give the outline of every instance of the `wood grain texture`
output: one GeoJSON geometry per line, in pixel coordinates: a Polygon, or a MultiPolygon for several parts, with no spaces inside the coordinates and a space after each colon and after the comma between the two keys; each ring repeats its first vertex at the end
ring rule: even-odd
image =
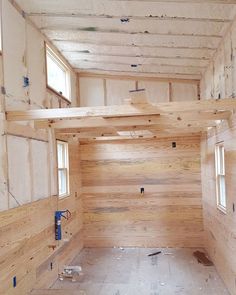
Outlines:
{"type": "MultiPolygon", "coordinates": [[[[236,221],[235,212],[233,212],[233,205],[236,201],[235,193],[236,189],[235,181],[236,177],[236,119],[234,114],[228,124],[225,122],[220,124],[215,131],[208,132],[208,139],[203,139],[202,146],[202,174],[203,196],[204,226],[206,234],[206,241],[205,246],[219,273],[223,279],[231,294],[236,294],[236,262],[235,258],[236,250],[235,229],[236,221]],[[226,185],[227,211],[226,216],[217,209],[216,202],[215,169],[214,149],[216,143],[224,140],[225,149],[226,171],[226,185]]],[[[225,35],[219,47],[201,80],[201,98],[206,99],[210,97],[214,98],[235,97],[236,89],[236,63],[236,20],[225,34],[225,35]]]]}
{"type": "Polygon", "coordinates": [[[64,265],[70,262],[73,258],[83,247],[82,232],[82,207],[80,195],[81,190],[79,162],[78,143],[69,144],[70,160],[70,181],[71,193],[69,197],[60,200],[55,196],[31,203],[9,210],[0,213],[0,294],[13,295],[11,294],[24,295],[33,288],[38,288],[49,287],[53,281],[57,278],[58,273],[64,265]],[[72,215],[71,219],[62,223],[63,237],[63,241],[55,241],[54,222],[54,212],[58,209],[69,209],[72,215]],[[12,278],[16,275],[17,283],[16,288],[13,288],[12,278]],[[52,262],[52,270],[50,265],[52,262]]]}
{"type": "Polygon", "coordinates": [[[235,181],[236,175],[236,119],[234,115],[230,128],[224,128],[210,137],[205,139],[202,143],[202,175],[204,220],[206,247],[212,260],[227,286],[231,294],[236,294],[236,286],[235,282],[236,272],[236,254],[236,235],[235,228],[236,222],[235,213],[233,210],[233,205],[236,201],[235,193],[236,189],[235,181]],[[215,149],[215,143],[220,141],[224,141],[225,153],[226,185],[227,209],[226,215],[217,209],[216,196],[215,169],[215,157],[214,153],[215,149]]]}
{"type": "Polygon", "coordinates": [[[199,136],[168,138],[156,140],[141,140],[94,143],[81,145],[81,154],[84,218],[84,242],[87,247],[136,246],[159,247],[196,247],[202,245],[202,217],[201,194],[199,136]],[[139,193],[142,186],[145,190],[144,196],[139,193]],[[172,141],[176,141],[177,147],[172,149],[172,141]]]}

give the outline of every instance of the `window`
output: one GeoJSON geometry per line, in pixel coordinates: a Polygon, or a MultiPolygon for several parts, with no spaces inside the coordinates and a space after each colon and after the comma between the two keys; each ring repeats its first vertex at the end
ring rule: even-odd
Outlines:
{"type": "Polygon", "coordinates": [[[70,72],[69,68],[65,65],[59,57],[59,56],[55,54],[51,48],[47,45],[46,46],[46,54],[47,76],[47,86],[58,93],[64,97],[68,100],[70,100],[70,72]]]}
{"type": "Polygon", "coordinates": [[[69,195],[69,166],[68,147],[68,143],[66,142],[61,141],[57,141],[57,152],[58,172],[58,181],[59,193],[59,197],[65,197],[69,195]]]}
{"type": "Polygon", "coordinates": [[[215,159],[216,179],[216,186],[217,204],[218,208],[224,212],[226,212],[226,197],[225,178],[225,163],[224,150],[224,146],[223,142],[219,142],[221,143],[217,143],[215,147],[215,159]]]}

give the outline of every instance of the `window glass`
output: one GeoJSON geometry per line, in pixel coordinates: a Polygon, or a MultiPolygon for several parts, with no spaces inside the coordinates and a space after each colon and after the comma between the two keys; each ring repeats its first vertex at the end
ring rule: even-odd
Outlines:
{"type": "Polygon", "coordinates": [[[58,157],[58,168],[64,168],[64,158],[63,160],[64,154],[64,148],[63,144],[58,143],[57,147],[58,157]]]}
{"type": "Polygon", "coordinates": [[[223,142],[216,144],[215,149],[215,157],[216,177],[216,187],[217,201],[217,205],[219,209],[225,212],[226,212],[226,194],[225,175],[225,153],[224,146],[223,142]]]}
{"type": "Polygon", "coordinates": [[[65,197],[69,195],[69,168],[68,149],[68,144],[67,142],[57,141],[57,154],[58,178],[58,185],[59,197],[65,197]]]}
{"type": "Polygon", "coordinates": [[[69,70],[65,65],[53,51],[47,46],[46,49],[47,72],[47,82],[48,86],[63,96],[68,99],[70,99],[70,74],[69,70]]]}
{"type": "Polygon", "coordinates": [[[58,170],[58,174],[59,190],[59,194],[60,196],[68,194],[67,193],[67,175],[66,170],[58,170]]]}

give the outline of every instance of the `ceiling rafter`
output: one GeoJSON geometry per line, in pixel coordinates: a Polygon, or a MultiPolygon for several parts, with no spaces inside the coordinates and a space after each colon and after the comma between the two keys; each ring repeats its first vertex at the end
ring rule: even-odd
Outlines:
{"type": "MultiPolygon", "coordinates": [[[[92,29],[84,27],[77,27],[76,30],[78,32],[88,32],[101,33],[105,33],[109,34],[110,33],[115,35],[118,34],[130,35],[135,36],[139,35],[140,36],[149,36],[153,38],[153,37],[164,36],[170,36],[175,37],[173,36],[193,37],[206,38],[211,39],[209,38],[217,39],[215,38],[221,39],[222,37],[221,35],[217,34],[212,35],[208,34],[185,33],[180,33],[182,32],[176,33],[170,33],[172,32],[167,33],[163,33],[159,32],[160,33],[155,33],[136,31],[128,32],[124,30],[116,30],[100,29],[92,28],[92,29]]],[[[56,31],[57,30],[65,30],[69,33],[75,31],[75,29],[66,27],[61,28],[55,27],[44,27],[40,29],[44,30],[42,31],[52,30],[56,31]]]]}
{"type": "Polygon", "coordinates": [[[120,55],[100,53],[87,53],[76,51],[70,51],[62,50],[65,54],[69,54],[70,52],[70,58],[73,59],[73,55],[77,55],[84,58],[84,59],[94,57],[94,58],[101,57],[108,58],[112,57],[123,58],[125,57],[130,58],[134,58],[153,59],[157,59],[176,60],[183,60],[181,59],[192,61],[197,61],[201,60],[206,61],[210,60],[210,58],[199,57],[195,57],[173,56],[161,56],[155,55],[157,56],[147,55],[120,55]]]}
{"type": "Polygon", "coordinates": [[[236,0],[155,0],[81,0],[79,4],[77,0],[52,0],[48,1],[26,0],[15,0],[24,12],[27,18],[31,20],[54,44],[77,72],[109,73],[120,75],[155,75],[163,77],[171,77],[191,79],[200,79],[209,62],[214,55],[225,34],[231,26],[235,18],[236,10],[236,0]],[[129,57],[132,61],[132,65],[140,65],[131,69],[128,61],[129,57]],[[83,51],[88,54],[83,56],[77,51],[83,51]],[[157,60],[150,60],[153,56],[157,60]],[[137,58],[142,58],[140,62],[137,58]]]}
{"type": "Polygon", "coordinates": [[[165,21],[166,20],[176,20],[174,21],[180,20],[184,21],[209,22],[210,22],[231,23],[231,18],[210,18],[192,17],[168,16],[163,15],[159,16],[145,15],[147,16],[137,16],[131,15],[133,16],[125,15],[121,16],[101,14],[92,14],[72,13],[26,13],[27,16],[31,17],[38,16],[59,17],[69,17],[88,18],[86,17],[95,18],[100,18],[104,19],[105,18],[112,19],[110,18],[119,20],[126,17],[130,19],[131,20],[146,20],[151,19],[152,21],[159,20],[165,21]]]}
{"type": "MultiPolygon", "coordinates": [[[[177,68],[179,68],[178,67],[191,69],[191,68],[195,69],[196,68],[203,69],[206,67],[199,63],[199,65],[195,64],[185,65],[186,64],[179,65],[181,64],[167,63],[161,63],[163,62],[157,63],[159,62],[154,63],[150,63],[139,61],[137,61],[137,65],[140,66],[149,65],[149,64],[153,66],[153,67],[158,66],[164,66],[162,67],[169,66],[173,66],[177,68]]],[[[74,59],[69,59],[72,64],[77,62],[82,64],[83,62],[86,63],[92,62],[93,63],[96,65],[103,64],[103,62],[102,61],[92,60],[82,59],[78,59],[72,60],[74,59]]],[[[118,61],[106,62],[107,66],[108,64],[117,65],[128,65],[132,64],[132,61],[128,62],[121,62],[117,60],[118,61]]]]}
{"type": "Polygon", "coordinates": [[[101,44],[95,44],[97,45],[86,43],[79,43],[75,41],[54,41],[55,46],[57,46],[62,53],[65,54],[75,53],[79,54],[89,54],[117,56],[147,57],[155,57],[158,55],[162,57],[171,58],[192,58],[210,60],[215,50],[210,48],[204,49],[197,48],[189,49],[191,48],[175,47],[157,46],[153,47],[139,46],[124,46],[120,45],[108,46],[101,44]]]}
{"type": "Polygon", "coordinates": [[[70,54],[65,53],[66,58],[72,63],[75,62],[90,62],[99,63],[103,62],[105,63],[122,64],[126,64],[131,65],[129,64],[161,65],[166,66],[164,65],[179,66],[199,67],[205,68],[208,64],[208,60],[199,58],[188,58],[180,57],[176,58],[172,57],[165,57],[131,56],[125,56],[104,55],[86,54],[74,52],[70,52],[70,54]]]}
{"type": "Polygon", "coordinates": [[[171,20],[156,19],[152,20],[152,18],[144,19],[140,20],[132,19],[124,25],[119,18],[115,19],[114,18],[98,17],[98,18],[91,16],[84,17],[62,16],[51,16],[40,15],[31,17],[37,26],[41,29],[69,29],[92,30],[100,30],[123,31],[129,33],[158,33],[162,34],[166,33],[179,34],[179,33],[186,34],[195,34],[211,36],[218,36],[222,37],[227,26],[228,22],[204,22],[188,21],[188,26],[186,26],[186,21],[180,20],[175,18],[171,20]]]}
{"type": "Polygon", "coordinates": [[[131,45],[125,44],[127,45],[115,44],[99,44],[87,42],[73,40],[57,39],[52,40],[56,43],[59,42],[67,42],[76,43],[80,45],[91,46],[91,45],[100,46],[105,46],[119,47],[138,48],[157,49],[181,50],[208,50],[214,52],[215,52],[216,48],[206,47],[208,46],[196,47],[178,46],[173,47],[173,46],[149,45],[143,44],[137,45],[133,44],[131,45]]]}

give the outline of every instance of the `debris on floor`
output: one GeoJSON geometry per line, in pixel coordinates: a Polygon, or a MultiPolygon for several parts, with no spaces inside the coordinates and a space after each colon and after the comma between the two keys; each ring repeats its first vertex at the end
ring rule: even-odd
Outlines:
{"type": "Polygon", "coordinates": [[[63,281],[66,278],[70,278],[72,282],[76,282],[80,275],[81,277],[82,273],[82,269],[81,266],[65,266],[63,272],[59,274],[59,280],[63,281]]]}
{"type": "Polygon", "coordinates": [[[56,290],[60,289],[64,291],[63,295],[69,295],[73,289],[74,294],[79,295],[82,289],[88,295],[120,295],[155,295],[207,295],[211,294],[218,295],[229,295],[214,266],[208,267],[198,264],[197,259],[193,256],[193,252],[198,250],[204,252],[203,248],[170,248],[170,249],[158,247],[146,248],[125,248],[123,252],[117,245],[117,249],[109,248],[84,248],[69,265],[78,265],[82,267],[82,271],[84,275],[79,277],[77,282],[72,283],[70,279],[65,278],[62,282],[58,280],[50,287],[56,290]],[[161,250],[162,254],[150,257],[147,255],[161,250]],[[170,253],[173,255],[164,255],[164,253],[170,253]],[[204,280],[208,278],[208,283],[204,280]],[[120,260],[116,258],[121,256],[120,260]]]}
{"type": "Polygon", "coordinates": [[[204,252],[199,251],[195,251],[193,254],[193,256],[197,259],[198,263],[200,263],[204,265],[205,266],[213,266],[213,265],[212,261],[210,261],[204,252]]]}
{"type": "Polygon", "coordinates": [[[149,257],[154,256],[162,253],[160,252],[162,251],[158,251],[150,254],[148,254],[149,257]]]}

